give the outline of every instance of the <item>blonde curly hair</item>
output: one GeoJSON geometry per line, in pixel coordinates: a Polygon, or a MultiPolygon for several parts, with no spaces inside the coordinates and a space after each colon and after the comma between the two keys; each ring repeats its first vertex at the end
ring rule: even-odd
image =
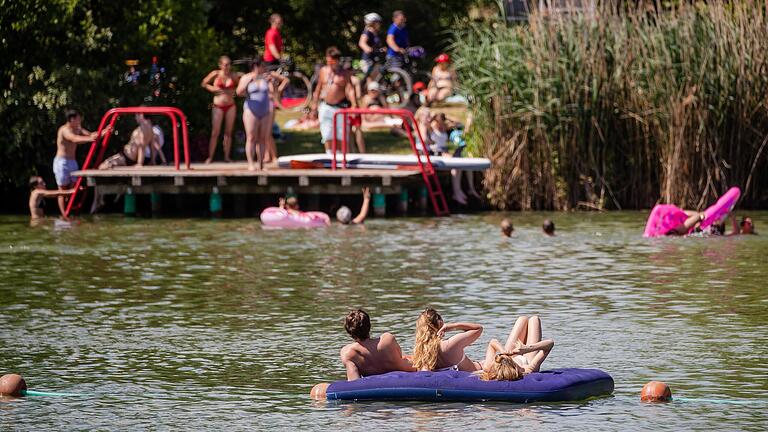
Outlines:
{"type": "Polygon", "coordinates": [[[412,359],[413,366],[418,370],[435,370],[442,338],[437,334],[443,324],[443,321],[439,313],[433,308],[428,308],[422,312],[417,321],[414,349],[414,353],[412,359]]]}

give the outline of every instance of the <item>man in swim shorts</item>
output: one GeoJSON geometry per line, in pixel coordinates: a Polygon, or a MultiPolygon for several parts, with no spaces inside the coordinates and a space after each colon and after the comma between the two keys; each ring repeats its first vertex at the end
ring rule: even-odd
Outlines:
{"type": "MultiPolygon", "coordinates": [[[[312,112],[317,112],[320,124],[321,140],[326,151],[330,151],[330,143],[333,139],[334,121],[334,114],[342,108],[357,107],[357,99],[355,89],[351,79],[352,73],[340,64],[341,53],[337,47],[333,46],[326,49],[326,65],[321,68],[318,75],[318,83],[314,92],[312,112]]],[[[341,141],[343,132],[343,120],[340,115],[335,124],[337,131],[337,140],[341,141]]]]}
{"type": "Polygon", "coordinates": [[[378,338],[370,338],[370,319],[368,314],[360,308],[349,312],[345,319],[345,330],[355,341],[340,350],[340,358],[346,369],[348,382],[367,376],[381,374],[393,371],[404,371],[411,372],[416,370],[407,359],[404,359],[401,348],[392,334],[383,332],[378,338]]]}
{"type": "MultiPolygon", "coordinates": [[[[70,174],[79,169],[76,159],[76,151],[77,145],[89,143],[97,139],[97,133],[85,130],[81,125],[82,117],[79,111],[72,109],[65,111],[66,123],[59,128],[57,132],[57,152],[53,162],[53,170],[58,188],[61,192],[72,188],[77,178],[70,174]]],[[[58,196],[58,203],[61,214],[64,215],[66,210],[66,202],[67,194],[62,194],[58,196]]],[[[108,128],[105,128],[103,135],[108,132],[108,128]]]]}

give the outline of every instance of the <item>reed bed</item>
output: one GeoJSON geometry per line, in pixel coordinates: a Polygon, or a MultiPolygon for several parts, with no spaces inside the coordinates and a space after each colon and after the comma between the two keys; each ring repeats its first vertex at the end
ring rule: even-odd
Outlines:
{"type": "Polygon", "coordinates": [[[456,32],[452,49],[463,90],[474,102],[475,126],[469,140],[474,151],[492,159],[493,167],[484,179],[490,201],[501,208],[566,210],[576,208],[647,208],[660,201],[700,209],[733,184],[742,187],[745,206],[765,207],[768,188],[768,110],[768,16],[764,2],[745,0],[730,3],[690,4],[663,11],[603,2],[594,12],[555,16],[534,11],[525,25],[474,25],[456,32]]]}

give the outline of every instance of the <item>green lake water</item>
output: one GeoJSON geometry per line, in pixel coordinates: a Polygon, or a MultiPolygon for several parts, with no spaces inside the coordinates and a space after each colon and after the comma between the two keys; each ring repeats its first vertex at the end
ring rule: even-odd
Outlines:
{"type": "Polygon", "coordinates": [[[292,429],[297,430],[484,430],[522,428],[529,430],[765,430],[768,426],[768,212],[751,212],[760,235],[723,238],[641,238],[646,212],[619,212],[603,214],[512,213],[516,229],[512,239],[502,238],[497,227],[504,213],[434,218],[372,219],[363,227],[334,227],[309,231],[263,230],[257,219],[126,219],[121,216],[88,217],[69,224],[51,219],[33,228],[23,216],[0,216],[0,373],[20,372],[33,390],[79,393],[80,397],[37,397],[0,401],[1,430],[202,430],[292,429]],[[484,335],[466,353],[479,359],[489,338],[504,338],[519,314],[540,314],[546,336],[557,342],[543,368],[583,367],[604,369],[616,379],[614,396],[577,403],[549,404],[368,402],[336,403],[310,401],[308,392],[315,383],[342,379],[345,373],[338,359],[339,348],[350,341],[340,321],[349,308],[364,307],[372,316],[373,332],[393,331],[406,352],[412,351],[415,319],[427,304],[436,307],[448,321],[475,321],[485,325],[484,335]],[[681,400],[667,404],[639,403],[640,388],[650,380],[666,381],[681,400]],[[546,216],[556,220],[558,237],[543,237],[537,227],[546,216]]]}

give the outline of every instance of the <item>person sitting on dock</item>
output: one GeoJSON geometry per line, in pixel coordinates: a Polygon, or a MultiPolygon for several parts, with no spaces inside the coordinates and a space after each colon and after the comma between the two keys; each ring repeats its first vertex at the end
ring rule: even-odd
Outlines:
{"type": "Polygon", "coordinates": [[[124,146],[118,153],[106,159],[99,165],[98,169],[102,170],[122,166],[128,166],[135,165],[140,167],[144,165],[145,157],[145,148],[149,147],[152,152],[156,152],[160,145],[154,142],[157,140],[151,120],[142,114],[137,114],[135,116],[138,126],[132,132],[128,142],[124,146]]]}
{"type": "Polygon", "coordinates": [[[371,196],[370,190],[367,186],[362,189],[363,195],[363,202],[359,213],[353,220],[351,210],[345,206],[341,206],[336,213],[337,220],[342,224],[347,225],[352,224],[354,225],[363,224],[369,211],[371,196]]]}
{"type": "Polygon", "coordinates": [[[354,342],[343,347],[340,352],[340,359],[345,368],[348,381],[352,381],[362,377],[387,373],[393,371],[402,371],[411,372],[416,370],[404,356],[395,336],[390,333],[384,332],[377,338],[370,338],[370,329],[371,325],[369,316],[363,309],[357,309],[349,312],[345,319],[345,330],[353,338],[354,342]]]}
{"type": "Polygon", "coordinates": [[[38,176],[30,177],[29,185],[30,187],[29,206],[30,214],[33,220],[44,218],[44,210],[45,198],[61,197],[71,195],[74,191],[74,189],[61,190],[47,190],[46,185],[42,177],[38,176]]]}

